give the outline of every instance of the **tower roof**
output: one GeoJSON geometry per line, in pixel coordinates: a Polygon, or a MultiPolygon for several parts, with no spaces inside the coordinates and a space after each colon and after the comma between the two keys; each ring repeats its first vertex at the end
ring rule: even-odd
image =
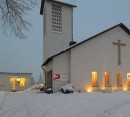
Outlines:
{"type": "MultiPolygon", "coordinates": [[[[60,3],[64,5],[66,5],[72,7],[78,7],[72,4],[68,3],[58,0],[49,0],[47,1],[53,2],[60,3]]],[[[46,0],[41,0],[41,3],[40,14],[43,15],[44,4],[46,0]]]]}

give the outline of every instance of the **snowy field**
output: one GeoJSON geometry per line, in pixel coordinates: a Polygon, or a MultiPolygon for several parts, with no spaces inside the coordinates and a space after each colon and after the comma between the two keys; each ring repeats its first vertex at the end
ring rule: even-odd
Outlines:
{"type": "Polygon", "coordinates": [[[84,93],[62,94],[62,93],[47,94],[43,93],[26,92],[12,93],[5,93],[1,92],[0,95],[0,99],[2,103],[0,110],[0,117],[130,117],[130,93],[129,91],[125,92],[121,91],[117,91],[119,92],[105,93],[100,92],[84,93]]]}

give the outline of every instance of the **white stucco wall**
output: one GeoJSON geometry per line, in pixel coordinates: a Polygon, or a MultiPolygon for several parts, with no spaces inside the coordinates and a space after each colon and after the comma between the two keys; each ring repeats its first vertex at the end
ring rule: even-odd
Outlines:
{"type": "Polygon", "coordinates": [[[0,75],[0,90],[9,91],[10,89],[10,82],[8,76],[9,75],[1,74],[0,75]]]}
{"type": "Polygon", "coordinates": [[[64,77],[64,76],[67,78],[61,78],[61,80],[54,80],[56,81],[53,80],[53,90],[54,92],[59,90],[59,87],[65,85],[63,84],[69,83],[70,73],[70,52],[68,51],[64,53],[55,57],[54,56],[53,63],[53,79],[55,77],[55,74],[59,74],[64,77]],[[68,77],[68,81],[67,79],[68,77]]]}
{"type": "Polygon", "coordinates": [[[116,83],[116,74],[117,72],[121,72],[122,73],[123,83],[126,83],[126,79],[128,71],[130,74],[130,36],[119,27],[116,28],[111,30],[84,43],[76,47],[71,50],[71,83],[73,83],[76,89],[85,90],[85,88],[91,85],[92,70],[93,71],[99,72],[98,73],[99,86],[102,86],[104,77],[104,72],[110,72],[111,84],[113,87],[116,83]],[[122,63],[119,67],[118,62],[118,47],[115,45],[113,45],[113,42],[118,42],[116,41],[121,40],[121,43],[125,43],[126,45],[125,47],[121,47],[121,58],[122,63]]]}
{"type": "Polygon", "coordinates": [[[46,72],[51,71],[53,68],[53,61],[51,61],[46,65],[45,70],[46,68],[46,72]]]}
{"type": "Polygon", "coordinates": [[[52,2],[50,2],[46,0],[44,6],[43,16],[44,20],[44,38],[43,36],[44,42],[43,41],[44,47],[44,60],[45,60],[52,55],[53,55],[58,52],[61,51],[66,48],[69,47],[69,42],[72,41],[73,28],[72,24],[73,26],[73,7],[68,6],[66,5],[62,5],[62,32],[56,32],[52,31],[52,2]]]}
{"type": "Polygon", "coordinates": [[[13,88],[11,88],[10,79],[12,77],[25,77],[26,78],[25,81],[25,86],[24,87],[20,87],[16,85],[16,89],[17,91],[21,91],[26,89],[32,86],[31,82],[31,78],[32,74],[28,74],[24,73],[25,74],[21,73],[5,73],[7,72],[3,73],[4,72],[0,73],[0,90],[9,91],[13,88]]]}

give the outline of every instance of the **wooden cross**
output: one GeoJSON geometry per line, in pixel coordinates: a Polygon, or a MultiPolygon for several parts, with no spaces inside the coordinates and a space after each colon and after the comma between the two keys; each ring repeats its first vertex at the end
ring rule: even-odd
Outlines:
{"type": "Polygon", "coordinates": [[[122,41],[118,40],[117,44],[116,42],[113,42],[113,44],[118,46],[118,65],[121,65],[121,46],[125,46],[127,45],[120,42],[122,41]]]}

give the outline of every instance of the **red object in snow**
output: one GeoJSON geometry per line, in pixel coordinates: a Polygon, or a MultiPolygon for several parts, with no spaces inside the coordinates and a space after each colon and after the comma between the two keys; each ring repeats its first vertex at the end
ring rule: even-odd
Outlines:
{"type": "Polygon", "coordinates": [[[55,78],[52,80],[56,80],[60,79],[60,74],[56,74],[55,78]]]}

